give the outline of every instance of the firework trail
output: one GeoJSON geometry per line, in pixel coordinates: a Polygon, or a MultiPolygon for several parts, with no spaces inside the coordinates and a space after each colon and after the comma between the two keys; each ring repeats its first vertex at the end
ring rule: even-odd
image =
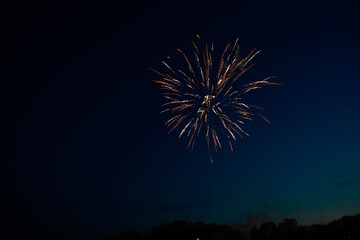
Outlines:
{"type": "MultiPolygon", "coordinates": [[[[239,80],[252,66],[248,63],[261,51],[254,48],[246,58],[240,58],[238,40],[237,38],[234,44],[228,44],[222,54],[218,63],[214,62],[214,45],[205,44],[200,52],[200,45],[192,42],[194,48],[192,61],[182,50],[177,49],[184,59],[187,69],[176,69],[166,62],[162,62],[166,69],[166,72],[160,72],[151,68],[149,69],[158,74],[162,79],[153,81],[161,86],[166,102],[161,106],[165,108],[161,113],[169,112],[170,118],[165,124],[169,129],[169,133],[178,128],[180,129],[179,138],[185,135],[189,138],[188,147],[193,151],[196,140],[201,133],[205,131],[205,138],[208,148],[210,161],[214,163],[210,153],[212,147],[217,152],[225,140],[233,152],[233,145],[238,137],[249,136],[242,128],[245,120],[253,121],[254,114],[250,111],[255,108],[263,109],[257,106],[243,103],[243,95],[250,91],[261,88],[267,85],[281,85],[269,81],[273,76],[261,80],[238,86],[239,80]]],[[[270,123],[264,116],[260,115],[266,122],[270,123]]],[[[202,41],[197,34],[197,41],[202,41]]]]}

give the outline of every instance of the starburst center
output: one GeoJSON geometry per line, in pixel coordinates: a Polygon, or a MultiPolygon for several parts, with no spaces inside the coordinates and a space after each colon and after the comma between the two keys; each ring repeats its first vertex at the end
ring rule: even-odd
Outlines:
{"type": "Polygon", "coordinates": [[[206,112],[210,112],[212,107],[214,106],[214,102],[215,96],[213,95],[205,95],[204,98],[204,100],[202,104],[204,109],[205,109],[206,112]]]}

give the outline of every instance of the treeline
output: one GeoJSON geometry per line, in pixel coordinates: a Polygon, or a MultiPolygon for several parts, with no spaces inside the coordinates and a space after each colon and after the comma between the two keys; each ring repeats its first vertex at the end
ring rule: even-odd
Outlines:
{"type": "Polygon", "coordinates": [[[155,227],[143,236],[135,231],[124,232],[115,237],[108,237],[104,240],[314,240],[325,239],[329,240],[354,239],[360,239],[360,214],[353,216],[345,216],[338,220],[333,221],[325,225],[300,226],[295,219],[285,219],[281,222],[277,224],[273,222],[264,222],[259,227],[255,226],[237,225],[232,226],[212,224],[204,224],[203,222],[191,223],[183,221],[176,221],[155,227]]]}

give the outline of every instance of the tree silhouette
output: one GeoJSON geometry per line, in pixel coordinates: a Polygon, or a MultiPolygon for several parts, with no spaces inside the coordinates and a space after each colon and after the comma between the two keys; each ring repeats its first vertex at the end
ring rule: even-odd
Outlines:
{"type": "Polygon", "coordinates": [[[293,239],[296,237],[295,230],[298,224],[296,220],[296,219],[291,218],[287,218],[278,224],[279,238],[279,239],[284,240],[289,239],[293,239]]]}
{"type": "Polygon", "coordinates": [[[138,232],[134,231],[127,231],[129,232],[125,232],[121,233],[115,237],[114,238],[110,237],[105,238],[105,240],[141,240],[142,238],[139,234],[138,232]]]}
{"type": "Polygon", "coordinates": [[[332,222],[328,224],[327,228],[328,228],[329,235],[331,236],[331,239],[360,239],[360,214],[358,214],[354,216],[345,216],[338,220],[332,222]]]}
{"type": "Polygon", "coordinates": [[[297,221],[292,218],[285,219],[277,225],[273,222],[264,222],[259,227],[255,226],[251,229],[250,234],[246,235],[238,228],[225,225],[209,224],[205,224],[201,221],[194,224],[183,221],[175,221],[171,223],[166,223],[153,228],[144,236],[140,236],[137,232],[133,231],[122,233],[113,238],[106,238],[106,240],[179,240],[238,240],[314,240],[325,239],[329,240],[350,239],[360,239],[360,214],[353,216],[345,216],[338,220],[331,222],[326,225],[299,226],[297,221]]]}
{"type": "Polygon", "coordinates": [[[268,240],[273,240],[277,239],[277,228],[275,223],[273,222],[264,222],[264,223],[260,225],[259,231],[261,238],[261,239],[268,240]]]}

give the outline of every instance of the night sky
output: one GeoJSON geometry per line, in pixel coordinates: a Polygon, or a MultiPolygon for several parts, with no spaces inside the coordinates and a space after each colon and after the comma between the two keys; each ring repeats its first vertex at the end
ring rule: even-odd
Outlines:
{"type": "Polygon", "coordinates": [[[245,223],[250,221],[260,223],[265,220],[279,221],[287,217],[296,218],[300,224],[326,223],[342,216],[360,213],[360,5],[358,1],[246,1],[194,2],[152,2],[92,1],[74,3],[31,1],[24,3],[6,1],[0,6],[1,34],[0,154],[2,183],[6,201],[2,206],[2,225],[15,236],[37,236],[41,239],[100,239],[106,235],[115,235],[123,231],[134,230],[145,233],[155,226],[175,220],[223,224],[245,223]],[[178,56],[177,47],[189,53],[197,33],[206,42],[214,42],[216,50],[221,51],[238,37],[243,56],[256,47],[263,51],[252,60],[255,65],[243,78],[244,83],[275,75],[282,86],[271,86],[249,93],[246,100],[265,109],[262,113],[272,122],[270,126],[260,119],[246,124],[245,129],[251,136],[237,142],[234,152],[226,148],[214,156],[215,164],[211,166],[204,140],[199,138],[192,153],[187,148],[187,139],[178,139],[177,134],[168,134],[164,124],[168,118],[160,113],[163,100],[161,89],[150,80],[158,78],[148,67],[164,70],[161,62],[168,56],[178,56]]]}

